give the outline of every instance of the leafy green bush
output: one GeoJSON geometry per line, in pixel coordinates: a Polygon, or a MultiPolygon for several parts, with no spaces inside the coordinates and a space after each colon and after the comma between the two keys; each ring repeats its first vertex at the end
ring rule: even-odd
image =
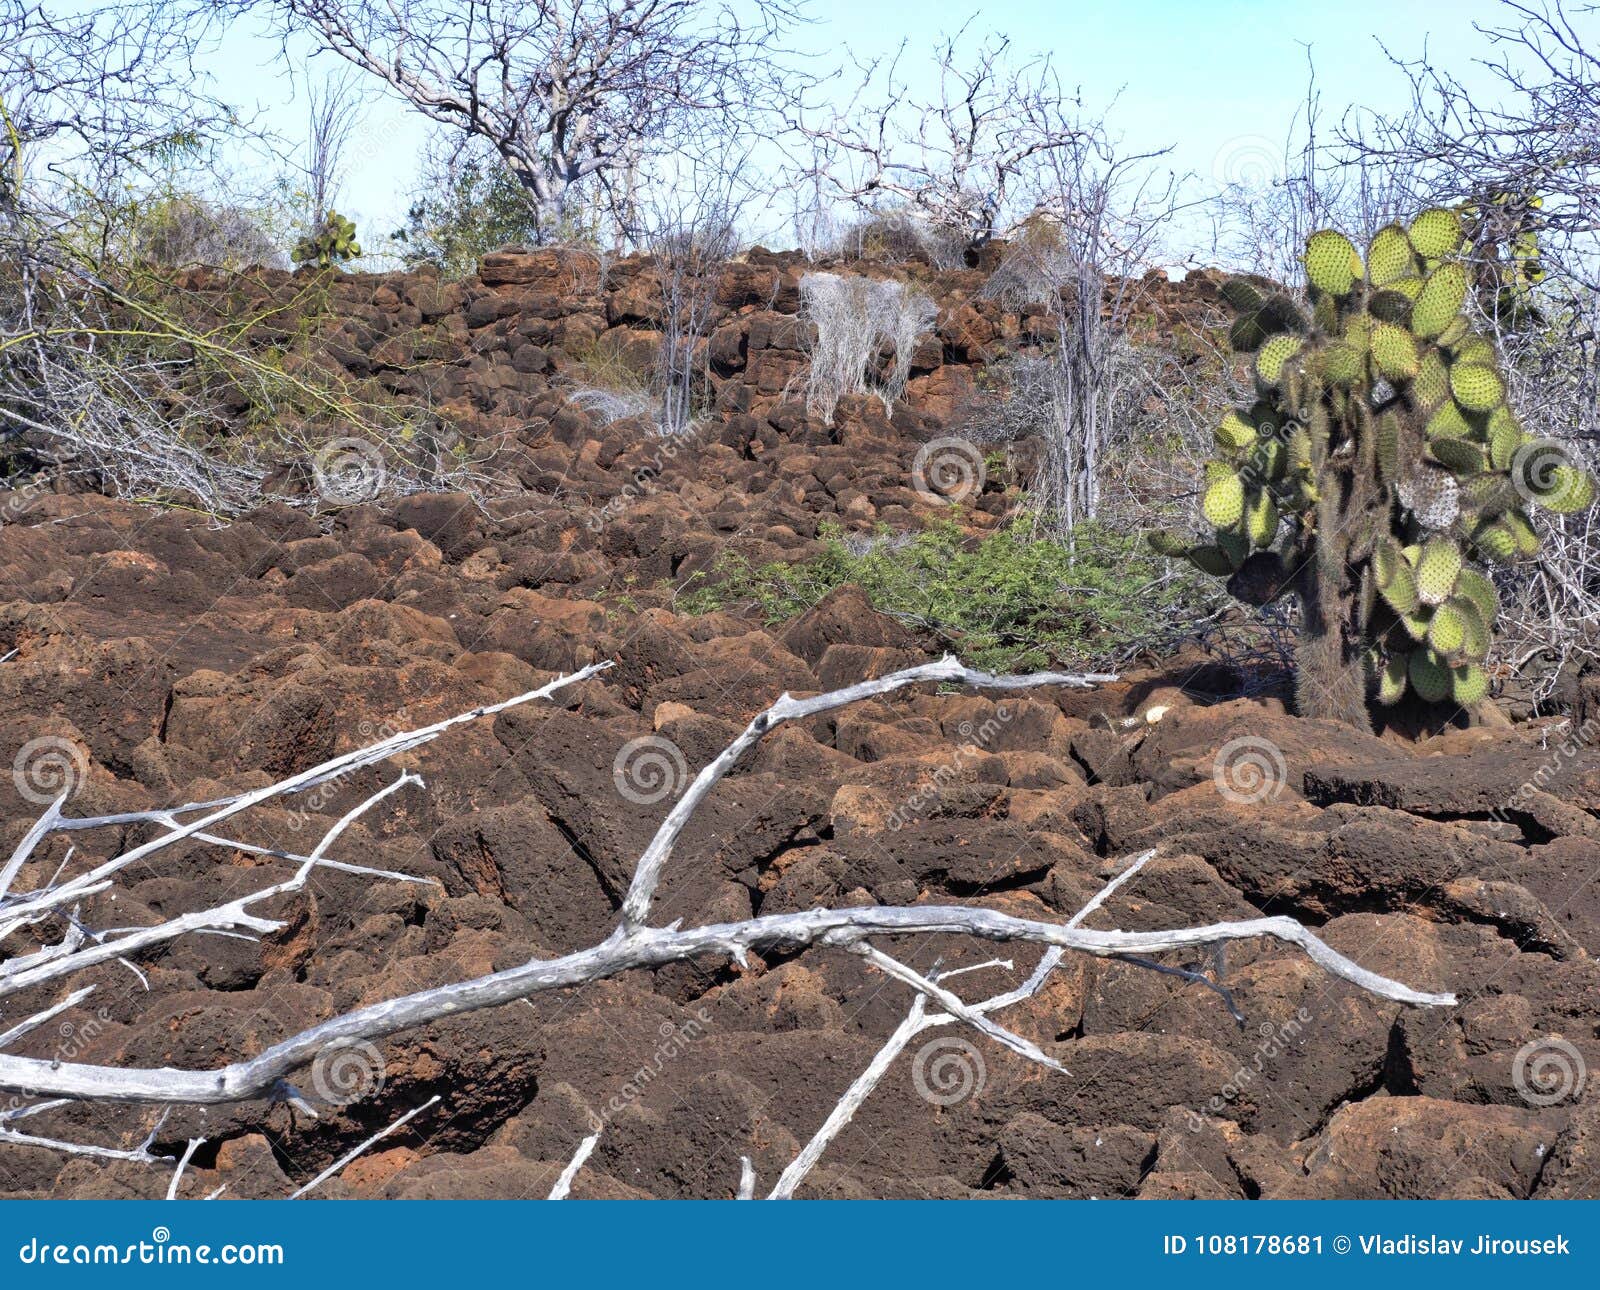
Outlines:
{"type": "Polygon", "coordinates": [[[404,227],[393,234],[406,267],[431,264],[450,280],[474,274],[481,256],[506,245],[539,243],[543,237],[536,211],[526,192],[503,165],[467,159],[457,164],[433,166],[433,173],[426,177],[425,192],[410,206],[404,227]]]}
{"type": "Polygon", "coordinates": [[[393,234],[396,251],[408,268],[431,264],[446,279],[455,280],[472,276],[484,254],[512,245],[543,245],[558,242],[598,245],[605,241],[596,216],[597,208],[582,190],[570,195],[568,219],[558,226],[543,218],[530,194],[498,157],[436,150],[425,157],[417,198],[409,208],[404,225],[393,234]]]}
{"type": "Polygon", "coordinates": [[[823,552],[813,560],[793,564],[777,562],[755,567],[737,553],[724,556],[713,569],[715,581],[679,595],[678,608],[702,613],[750,603],[772,624],[803,613],[834,588],[850,583],[861,587],[878,610],[940,635],[968,664],[999,672],[1122,658],[1162,636],[1202,595],[1200,577],[1163,575],[1162,562],[1145,552],[1136,537],[1082,524],[1074,531],[1072,545],[1034,536],[1024,520],[976,540],[951,519],[909,536],[881,533],[865,545],[826,525],[821,532],[823,552]]]}

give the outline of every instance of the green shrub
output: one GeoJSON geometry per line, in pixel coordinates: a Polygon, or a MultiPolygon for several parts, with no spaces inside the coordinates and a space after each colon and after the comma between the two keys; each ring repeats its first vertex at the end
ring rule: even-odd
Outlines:
{"type": "Polygon", "coordinates": [[[1024,520],[976,540],[951,519],[912,535],[880,534],[865,544],[825,525],[822,553],[811,561],[754,566],[735,553],[723,557],[714,568],[714,582],[679,595],[678,608],[702,613],[743,604],[753,605],[770,624],[802,614],[834,588],[851,583],[862,588],[877,609],[947,639],[951,649],[971,665],[998,672],[1040,668],[1056,663],[1079,665],[1119,658],[1166,634],[1173,621],[1202,594],[1201,580],[1192,576],[1164,577],[1160,561],[1144,551],[1135,538],[1084,524],[1074,531],[1072,546],[1034,536],[1024,520]]]}
{"type": "Polygon", "coordinates": [[[407,268],[432,265],[449,281],[473,276],[483,255],[513,245],[534,246],[561,243],[598,247],[609,240],[599,215],[602,208],[583,187],[569,194],[567,218],[557,224],[542,215],[533,197],[497,156],[460,153],[435,149],[424,157],[419,193],[408,210],[404,225],[393,234],[396,250],[407,268]]]}
{"type": "Polygon", "coordinates": [[[508,245],[536,244],[545,239],[535,207],[527,193],[502,164],[469,160],[453,164],[431,162],[426,191],[410,206],[404,226],[394,234],[402,260],[410,267],[426,264],[434,265],[446,279],[460,279],[474,274],[482,255],[508,245]]]}

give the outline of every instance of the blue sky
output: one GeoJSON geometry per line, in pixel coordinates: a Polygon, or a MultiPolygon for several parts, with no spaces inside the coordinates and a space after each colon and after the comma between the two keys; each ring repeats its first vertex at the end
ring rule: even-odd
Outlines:
{"type": "MultiPolygon", "coordinates": [[[[895,10],[857,0],[812,0],[813,23],[796,42],[814,52],[808,64],[819,69],[838,63],[843,48],[864,58],[890,52],[906,37],[914,54],[973,17],[972,30],[1008,33],[1019,53],[1050,52],[1067,85],[1081,85],[1088,106],[1118,100],[1111,122],[1131,148],[1173,146],[1172,167],[1207,180],[1245,179],[1280,154],[1286,124],[1304,101],[1307,42],[1315,57],[1327,118],[1335,121],[1348,105],[1391,110],[1403,102],[1404,79],[1385,59],[1377,41],[1410,58],[1424,50],[1471,84],[1492,84],[1474,65],[1489,49],[1471,24],[1503,22],[1502,9],[1494,0],[1347,0],[1339,5],[1273,0],[1126,0],[1120,4],[1079,0],[994,0],[976,9],[970,0],[927,0],[895,10]]],[[[366,232],[390,232],[402,219],[429,127],[392,100],[371,96],[351,148],[351,171],[342,205],[366,232]]],[[[276,42],[244,24],[231,31],[205,65],[218,90],[255,109],[287,139],[304,137],[304,83],[290,75],[276,42]]],[[[317,67],[340,68],[338,60],[324,59],[317,67]]]]}

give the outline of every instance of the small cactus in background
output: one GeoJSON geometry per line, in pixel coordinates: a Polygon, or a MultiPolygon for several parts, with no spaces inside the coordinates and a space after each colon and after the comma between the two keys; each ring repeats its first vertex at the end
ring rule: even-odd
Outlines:
{"type": "Polygon", "coordinates": [[[324,221],[311,233],[301,239],[293,250],[293,263],[314,265],[319,268],[328,268],[358,257],[362,254],[354,223],[331,210],[324,221]]]}
{"type": "Polygon", "coordinates": [[[1552,442],[1526,434],[1509,406],[1493,343],[1473,332],[1463,312],[1472,280],[1461,258],[1465,234],[1458,213],[1438,207],[1376,233],[1363,258],[1343,233],[1326,229],[1310,236],[1305,254],[1310,306],[1241,278],[1224,283],[1221,294],[1236,315],[1229,341],[1237,352],[1252,354],[1257,400],[1225,416],[1215,435],[1219,456],[1208,464],[1200,511],[1214,530],[1213,541],[1197,543],[1167,532],[1151,535],[1152,547],[1223,578],[1235,597],[1258,606],[1290,592],[1301,600],[1302,624],[1297,659],[1297,700],[1301,713],[1369,726],[1369,699],[1388,706],[1410,692],[1425,702],[1472,708],[1489,692],[1484,666],[1498,609],[1494,586],[1480,566],[1530,557],[1540,549],[1528,505],[1566,514],[1587,509],[1595,498],[1594,482],[1552,442]]]}

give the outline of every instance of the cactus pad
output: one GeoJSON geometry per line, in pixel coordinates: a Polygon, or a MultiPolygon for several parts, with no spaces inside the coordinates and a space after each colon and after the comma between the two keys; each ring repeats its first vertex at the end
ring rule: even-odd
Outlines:
{"type": "Polygon", "coordinates": [[[1239,523],[1244,511],[1245,494],[1243,481],[1236,473],[1231,473],[1213,483],[1207,488],[1202,501],[1202,513],[1211,524],[1220,529],[1231,528],[1239,523]]]}
{"type": "Polygon", "coordinates": [[[1457,212],[1444,208],[1431,208],[1418,214],[1409,226],[1409,238],[1417,254],[1425,259],[1434,260],[1455,254],[1464,243],[1464,230],[1457,212]]]}
{"type": "Polygon", "coordinates": [[[1437,606],[1451,595],[1463,566],[1461,550],[1451,539],[1435,536],[1423,544],[1417,558],[1415,569],[1419,596],[1424,604],[1437,606]]]}
{"type": "Polygon", "coordinates": [[[1258,382],[1263,389],[1270,390],[1278,386],[1283,379],[1285,366],[1299,353],[1303,343],[1297,336],[1279,335],[1273,337],[1262,346],[1256,361],[1256,371],[1258,382]]]}
{"type": "Polygon", "coordinates": [[[1471,707],[1482,701],[1488,696],[1489,688],[1488,679],[1483,667],[1476,663],[1469,663],[1451,670],[1451,698],[1462,707],[1471,707]]]}
{"type": "Polygon", "coordinates": [[[1442,266],[1430,275],[1423,286],[1411,315],[1411,327],[1414,334],[1424,340],[1437,338],[1458,315],[1465,301],[1468,285],[1467,270],[1461,264],[1451,263],[1442,266]]]}
{"type": "Polygon", "coordinates": [[[1350,293],[1361,270],[1359,258],[1353,245],[1344,235],[1334,230],[1322,230],[1312,234],[1308,240],[1305,258],[1308,279],[1313,287],[1320,291],[1340,298],[1350,293]]]}
{"type": "Polygon", "coordinates": [[[1408,663],[1409,678],[1413,689],[1421,699],[1430,703],[1443,701],[1451,692],[1449,667],[1430,648],[1415,650],[1410,656],[1408,663]]]}
{"type": "Polygon", "coordinates": [[[1451,389],[1455,398],[1466,411],[1473,412],[1490,412],[1504,401],[1505,390],[1504,383],[1497,372],[1490,366],[1471,362],[1458,362],[1451,370],[1451,389]]]}

